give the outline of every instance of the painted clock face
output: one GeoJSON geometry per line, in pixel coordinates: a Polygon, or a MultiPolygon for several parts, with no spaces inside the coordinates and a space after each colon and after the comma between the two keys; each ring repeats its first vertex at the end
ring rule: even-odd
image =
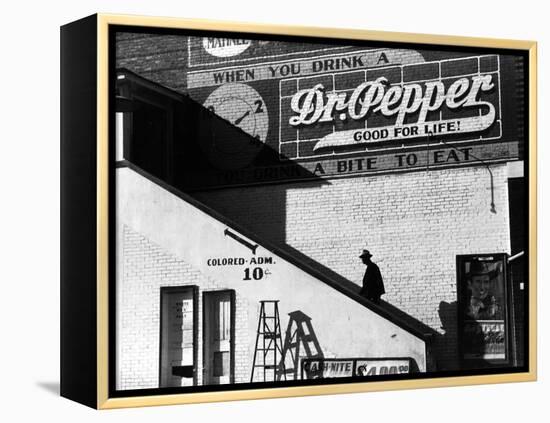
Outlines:
{"type": "Polygon", "coordinates": [[[204,102],[204,106],[222,118],[250,135],[250,139],[246,140],[227,137],[220,137],[214,141],[215,145],[211,146],[209,155],[213,163],[218,167],[229,169],[244,167],[254,159],[264,145],[268,130],[268,112],[263,99],[255,89],[245,84],[235,83],[230,83],[221,86],[212,92],[204,102]]]}

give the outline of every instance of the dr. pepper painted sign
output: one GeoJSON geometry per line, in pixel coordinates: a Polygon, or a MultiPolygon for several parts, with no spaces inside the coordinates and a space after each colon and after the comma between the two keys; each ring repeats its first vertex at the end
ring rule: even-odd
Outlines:
{"type": "Polygon", "coordinates": [[[195,66],[186,70],[187,90],[191,97],[250,136],[255,149],[245,161],[239,160],[239,166],[222,166],[224,154],[227,163],[236,163],[235,157],[244,146],[217,152],[214,175],[203,175],[208,186],[232,185],[368,174],[447,166],[480,164],[481,162],[513,160],[519,158],[523,133],[519,130],[522,108],[516,101],[521,93],[522,73],[511,56],[489,54],[457,54],[435,51],[424,51],[402,48],[384,49],[312,45],[308,51],[306,43],[285,53],[284,43],[270,45],[264,43],[258,56],[250,55],[254,48],[260,48],[259,42],[196,41],[190,40],[190,58],[195,57],[195,66]],[[277,160],[265,161],[257,160],[262,149],[276,153],[277,160]]]}

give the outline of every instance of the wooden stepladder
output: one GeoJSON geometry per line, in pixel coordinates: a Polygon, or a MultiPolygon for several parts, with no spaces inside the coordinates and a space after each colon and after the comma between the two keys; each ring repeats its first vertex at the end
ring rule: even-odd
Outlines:
{"type": "Polygon", "coordinates": [[[286,381],[286,373],[282,350],[282,342],[278,304],[279,300],[264,300],[260,302],[260,309],[256,341],[253,364],[250,381],[253,383],[256,369],[264,382],[280,380],[282,375],[286,381]]]}
{"type": "MultiPolygon", "coordinates": [[[[301,372],[300,366],[302,358],[311,358],[323,359],[324,355],[312,325],[311,318],[301,311],[299,310],[289,313],[289,322],[286,330],[282,361],[284,363],[287,357],[290,357],[290,364],[284,368],[285,376],[285,381],[290,377],[292,381],[299,379],[301,372]]],[[[278,381],[284,374],[278,373],[278,381]]]]}

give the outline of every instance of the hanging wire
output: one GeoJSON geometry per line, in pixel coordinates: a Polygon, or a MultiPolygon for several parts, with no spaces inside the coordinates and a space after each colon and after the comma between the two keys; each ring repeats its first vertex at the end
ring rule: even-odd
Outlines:
{"type": "MultiPolygon", "coordinates": [[[[488,163],[482,159],[476,156],[470,152],[468,155],[484,165],[488,171],[490,176],[491,195],[490,212],[495,214],[497,213],[495,204],[494,199],[494,180],[492,171],[488,163]]],[[[427,135],[428,139],[427,146],[427,165],[426,170],[429,170],[429,165],[428,147],[433,136],[433,132],[429,131],[427,135]]],[[[451,144],[440,139],[439,142],[447,146],[460,153],[464,154],[464,152],[462,151],[452,144],[451,144]]]]}

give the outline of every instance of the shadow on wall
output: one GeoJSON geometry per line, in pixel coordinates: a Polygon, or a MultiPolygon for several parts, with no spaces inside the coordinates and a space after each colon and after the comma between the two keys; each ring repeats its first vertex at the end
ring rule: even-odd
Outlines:
{"type": "Polygon", "coordinates": [[[290,180],[297,181],[307,180],[308,188],[331,184],[307,168],[281,154],[278,145],[270,145],[261,139],[253,122],[256,114],[266,113],[263,108],[234,110],[224,118],[217,116],[213,106],[206,107],[189,97],[148,80],[125,69],[118,69],[116,82],[117,110],[122,117],[122,137],[122,159],[135,165],[173,187],[196,198],[207,206],[250,231],[272,242],[282,244],[286,233],[287,185],[276,184],[290,180]],[[242,191],[243,186],[247,186],[246,192],[242,191]],[[265,187],[267,182],[275,184],[265,187]]]}
{"type": "Polygon", "coordinates": [[[459,358],[457,348],[454,346],[458,345],[457,338],[458,334],[457,329],[458,320],[457,311],[457,302],[448,303],[442,300],[439,305],[438,312],[441,323],[441,328],[445,333],[442,335],[438,333],[434,340],[434,344],[433,344],[435,355],[438,357],[448,357],[444,360],[437,360],[436,365],[438,370],[455,370],[459,369],[459,358]]]}
{"type": "MultiPolygon", "coordinates": [[[[311,318],[301,311],[297,310],[289,313],[289,320],[285,335],[281,361],[278,367],[280,369],[284,368],[285,380],[296,380],[300,378],[301,371],[300,367],[301,359],[306,358],[323,358],[324,356],[311,322],[311,318]]],[[[279,382],[284,376],[279,371],[277,378],[279,382]]]]}
{"type": "MultiPolygon", "coordinates": [[[[222,118],[189,97],[168,89],[126,70],[118,69],[117,74],[117,100],[125,101],[117,104],[117,112],[124,114],[123,159],[137,166],[171,186],[194,197],[210,208],[288,253],[296,260],[313,268],[336,284],[340,291],[357,295],[361,287],[289,245],[286,240],[287,226],[287,189],[310,189],[331,183],[296,162],[283,157],[278,150],[278,146],[271,146],[241,128],[254,111],[244,110],[239,112],[231,120],[222,118]],[[277,183],[266,186],[264,182],[277,183]]],[[[302,334],[292,333],[304,337],[300,343],[289,342],[288,354],[295,358],[299,356],[298,344],[302,346],[305,352],[315,358],[322,354],[314,334],[310,318],[297,311],[291,317],[290,323],[303,328],[302,334]]],[[[372,309],[381,308],[409,324],[418,327],[424,334],[437,332],[383,300],[380,305],[372,305],[372,309]]],[[[296,362],[293,368],[293,376],[297,376],[296,362]]]]}
{"type": "Polygon", "coordinates": [[[438,370],[460,370],[483,369],[499,367],[505,367],[509,364],[504,363],[500,365],[482,358],[477,358],[489,353],[490,355],[491,344],[487,340],[481,324],[473,320],[468,320],[468,326],[467,331],[469,335],[463,335],[459,344],[460,335],[459,330],[459,314],[457,302],[448,303],[442,301],[439,306],[439,314],[442,324],[441,328],[446,333],[436,336],[435,347],[441,357],[449,357],[449,361],[441,361],[437,363],[438,370]],[[473,356],[465,362],[461,359],[459,348],[452,347],[462,345],[463,350],[468,352],[473,356]],[[453,348],[451,353],[448,348],[453,348]]]}
{"type": "MultiPolygon", "coordinates": [[[[387,301],[381,300],[379,304],[370,302],[370,308],[374,310],[378,309],[385,314],[390,314],[396,319],[424,334],[430,338],[432,353],[437,352],[440,344],[439,338],[441,337],[440,333],[387,301]]],[[[359,285],[351,281],[322,264],[318,262],[287,244],[282,247],[295,258],[319,271],[328,278],[335,282],[345,291],[358,295],[360,294],[361,288],[359,285]]],[[[451,327],[447,340],[450,340],[454,336],[456,346],[456,324],[452,327],[452,311],[445,310],[445,319],[451,327]]],[[[428,371],[434,370],[440,367],[435,367],[440,363],[432,365],[428,365],[428,371]]],[[[453,320],[456,322],[456,315],[453,320]]],[[[443,347],[445,344],[443,340],[443,347]]]]}

